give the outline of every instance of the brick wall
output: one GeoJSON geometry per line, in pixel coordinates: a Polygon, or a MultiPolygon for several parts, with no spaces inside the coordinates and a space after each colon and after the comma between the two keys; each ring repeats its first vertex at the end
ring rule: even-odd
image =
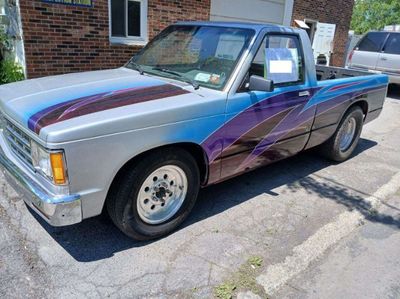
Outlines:
{"type": "MultiPolygon", "coordinates": [[[[32,78],[63,73],[120,67],[141,47],[112,44],[109,41],[108,0],[93,0],[93,8],[87,8],[45,3],[38,0],[20,0],[21,19],[23,28],[28,77],[32,78]]],[[[148,0],[148,30],[150,39],[167,26],[179,20],[209,20],[210,0],[185,0],[181,1],[161,0],[148,0]]]]}
{"type": "Polygon", "coordinates": [[[345,61],[345,48],[347,41],[351,18],[353,10],[354,0],[295,0],[294,3],[292,20],[299,19],[299,20],[312,19],[325,23],[331,23],[336,24],[336,28],[333,53],[331,57],[331,65],[338,66],[343,66],[345,61]]]}

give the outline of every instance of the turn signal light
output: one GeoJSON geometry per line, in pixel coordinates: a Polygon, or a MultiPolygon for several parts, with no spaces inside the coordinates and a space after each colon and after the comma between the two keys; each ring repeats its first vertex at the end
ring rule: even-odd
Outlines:
{"type": "Polygon", "coordinates": [[[66,183],[66,173],[64,165],[63,153],[59,152],[55,153],[50,153],[51,169],[52,167],[53,179],[55,184],[62,185],[66,183]]]}

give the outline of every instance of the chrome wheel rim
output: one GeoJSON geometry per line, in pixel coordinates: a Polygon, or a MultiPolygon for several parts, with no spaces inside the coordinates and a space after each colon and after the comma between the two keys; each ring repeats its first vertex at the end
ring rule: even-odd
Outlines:
{"type": "Polygon", "coordinates": [[[175,165],[166,165],[157,169],[147,177],[140,188],[137,200],[137,209],[139,217],[146,223],[154,225],[162,223],[172,218],[180,209],[186,197],[188,185],[187,177],[184,171],[179,167],[175,165]]]}
{"type": "Polygon", "coordinates": [[[346,123],[344,128],[343,131],[340,142],[340,150],[343,152],[349,149],[353,142],[356,130],[356,122],[355,118],[351,117],[346,123]]]}

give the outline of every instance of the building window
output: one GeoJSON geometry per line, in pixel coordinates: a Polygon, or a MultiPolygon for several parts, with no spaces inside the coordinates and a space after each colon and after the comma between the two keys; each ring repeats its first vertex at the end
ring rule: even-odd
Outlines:
{"type": "Polygon", "coordinates": [[[109,0],[110,30],[110,39],[111,43],[116,43],[132,45],[142,45],[146,44],[148,40],[147,33],[147,0],[109,0]]]}

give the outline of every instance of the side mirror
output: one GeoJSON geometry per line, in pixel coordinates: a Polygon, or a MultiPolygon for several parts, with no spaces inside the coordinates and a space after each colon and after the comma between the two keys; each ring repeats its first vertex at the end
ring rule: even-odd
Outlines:
{"type": "Polygon", "coordinates": [[[253,76],[250,76],[248,88],[251,91],[259,91],[270,92],[274,91],[274,84],[272,80],[266,79],[262,77],[255,75],[251,75],[253,76]]]}

